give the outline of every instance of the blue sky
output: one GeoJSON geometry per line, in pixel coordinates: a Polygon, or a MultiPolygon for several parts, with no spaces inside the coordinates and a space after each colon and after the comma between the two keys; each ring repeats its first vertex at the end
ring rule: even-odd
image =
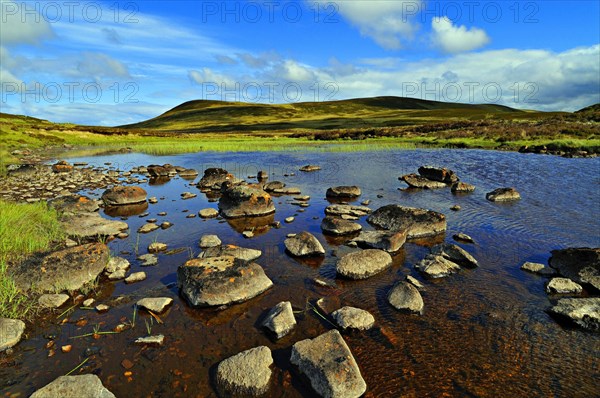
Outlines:
{"type": "Polygon", "coordinates": [[[497,103],[523,109],[572,111],[600,101],[600,1],[439,1],[364,0],[329,1],[315,0],[205,1],[67,1],[19,2],[0,0],[0,59],[1,107],[3,112],[24,114],[54,121],[101,125],[119,125],[151,118],[183,102],[194,99],[227,100],[270,103],[335,100],[367,96],[393,95],[463,103],[497,103]]]}

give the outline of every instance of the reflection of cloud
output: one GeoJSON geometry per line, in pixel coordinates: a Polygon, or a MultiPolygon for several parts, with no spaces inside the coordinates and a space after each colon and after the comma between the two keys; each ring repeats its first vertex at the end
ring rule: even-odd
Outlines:
{"type": "Polygon", "coordinates": [[[448,18],[434,17],[432,21],[432,28],[434,33],[433,38],[433,44],[446,53],[456,53],[470,51],[481,47],[489,43],[490,40],[485,31],[474,27],[468,30],[464,25],[455,27],[448,18]]]}

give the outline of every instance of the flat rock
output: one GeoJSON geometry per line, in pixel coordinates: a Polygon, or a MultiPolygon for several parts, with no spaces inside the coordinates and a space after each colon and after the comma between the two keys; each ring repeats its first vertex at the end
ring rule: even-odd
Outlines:
{"type": "Polygon", "coordinates": [[[184,192],[181,194],[180,195],[183,200],[185,200],[197,197],[197,194],[190,192],[184,192]]]}
{"type": "Polygon", "coordinates": [[[213,234],[206,234],[201,237],[199,243],[199,247],[202,248],[208,248],[213,247],[220,246],[222,242],[218,236],[213,234]]]}
{"type": "Polygon", "coordinates": [[[478,267],[478,263],[476,259],[465,250],[460,247],[456,245],[447,243],[443,243],[435,246],[431,249],[431,253],[435,255],[439,255],[450,261],[465,267],[470,268],[474,268],[478,267]]]}
{"type": "Polygon", "coordinates": [[[148,251],[151,253],[155,253],[168,250],[167,249],[167,244],[160,242],[152,242],[148,247],[148,251]]]}
{"type": "Polygon", "coordinates": [[[155,298],[144,298],[137,301],[137,306],[141,307],[158,314],[162,313],[168,306],[172,304],[173,299],[168,297],[157,297],[155,298]]]}
{"type": "Polygon", "coordinates": [[[418,280],[412,276],[411,275],[407,275],[405,280],[414,286],[419,290],[424,289],[424,285],[418,280]]]}
{"type": "Polygon", "coordinates": [[[308,377],[315,392],[323,397],[334,398],[358,398],[365,393],[367,386],[361,374],[355,359],[338,330],[332,330],[312,339],[308,339],[297,342],[292,346],[291,362],[298,367],[300,371],[308,377]]]}
{"type": "Polygon", "coordinates": [[[128,260],[124,258],[116,256],[110,258],[105,268],[105,271],[110,274],[115,272],[119,270],[126,270],[130,268],[130,264],[128,260]]]}
{"type": "Polygon", "coordinates": [[[424,304],[421,295],[416,287],[410,283],[403,281],[398,281],[388,294],[388,301],[395,309],[421,314],[423,310],[424,304]]]}
{"type": "Polygon", "coordinates": [[[219,257],[199,258],[189,260],[178,268],[177,275],[178,286],[183,297],[194,307],[220,306],[244,302],[257,296],[272,287],[273,283],[265,274],[261,266],[256,263],[244,261],[231,256],[223,256],[219,257]]]}
{"type": "Polygon", "coordinates": [[[25,323],[21,320],[5,318],[0,318],[0,352],[2,352],[9,348],[13,347],[20,341],[23,334],[25,330],[25,323]]]}
{"type": "Polygon", "coordinates": [[[268,390],[272,373],[271,366],[273,362],[271,351],[267,346],[260,346],[239,353],[220,362],[216,371],[216,387],[222,397],[254,397],[264,395],[268,390]]]}
{"type": "Polygon", "coordinates": [[[493,202],[500,202],[513,201],[521,199],[519,192],[513,188],[498,188],[486,194],[486,199],[493,202]]]}
{"type": "Polygon", "coordinates": [[[311,164],[303,166],[298,170],[305,172],[311,172],[321,170],[321,167],[317,165],[309,165],[311,164]]]}
{"type": "Polygon", "coordinates": [[[291,304],[289,301],[279,303],[270,309],[261,325],[269,330],[279,339],[287,335],[295,327],[296,323],[291,304]]]}
{"type": "Polygon", "coordinates": [[[455,241],[471,243],[475,243],[472,237],[466,234],[462,233],[457,233],[452,236],[455,241]]]}
{"type": "Polygon", "coordinates": [[[593,331],[600,331],[600,297],[594,297],[592,298],[567,298],[559,299],[556,305],[549,309],[550,313],[567,320],[585,329],[593,331]]]}
{"type": "Polygon", "coordinates": [[[224,217],[230,218],[259,216],[271,214],[275,212],[275,207],[271,197],[267,192],[263,190],[261,184],[241,184],[224,190],[218,204],[220,210],[224,217]]]}
{"type": "Polygon", "coordinates": [[[300,188],[296,187],[286,187],[282,188],[274,189],[272,192],[276,194],[285,195],[296,195],[301,194],[301,192],[300,188]]]}
{"type": "Polygon", "coordinates": [[[362,231],[358,237],[354,238],[351,242],[354,242],[360,246],[376,249],[384,250],[390,253],[394,253],[401,249],[405,242],[407,235],[406,231],[362,231]]]}
{"type": "Polygon", "coordinates": [[[371,224],[384,229],[394,231],[406,231],[407,235],[407,239],[434,236],[446,231],[446,219],[444,214],[424,209],[408,207],[397,205],[386,205],[373,212],[366,220],[371,224]]]}
{"type": "Polygon", "coordinates": [[[547,276],[550,276],[555,274],[554,270],[545,266],[544,264],[531,262],[526,262],[519,268],[522,270],[547,276]]]}
{"type": "Polygon", "coordinates": [[[141,261],[141,266],[154,266],[158,264],[158,258],[155,254],[147,253],[149,254],[140,255],[137,259],[141,261]]]}
{"type": "Polygon", "coordinates": [[[549,266],[557,271],[561,275],[570,279],[580,284],[585,284],[590,285],[598,291],[600,291],[600,248],[569,248],[565,249],[551,251],[552,255],[549,261],[549,266]]]}
{"type": "Polygon", "coordinates": [[[58,308],[65,304],[69,299],[69,295],[65,294],[44,294],[38,298],[38,304],[43,308],[58,308]]]}
{"type": "Polygon", "coordinates": [[[474,185],[463,182],[456,182],[452,184],[451,188],[451,192],[456,193],[467,193],[474,192],[476,188],[474,185]]]}
{"type": "Polygon", "coordinates": [[[147,276],[145,272],[136,272],[131,274],[126,278],[125,279],[125,283],[129,283],[128,284],[139,282],[145,280],[147,276]]]}
{"type": "Polygon", "coordinates": [[[398,178],[403,181],[411,187],[415,188],[426,189],[436,189],[443,188],[447,187],[446,183],[437,181],[430,180],[422,176],[415,174],[407,174],[398,178]]]}
{"type": "Polygon", "coordinates": [[[134,342],[135,344],[140,345],[161,346],[164,344],[164,335],[160,334],[158,335],[148,336],[137,338],[134,342]]]}
{"type": "Polygon", "coordinates": [[[578,284],[567,278],[556,277],[558,278],[552,278],[548,284],[546,288],[547,293],[556,293],[560,294],[575,293],[582,293],[582,286],[578,284]]]}
{"type": "Polygon", "coordinates": [[[286,184],[280,181],[272,181],[264,185],[263,188],[266,192],[272,192],[276,190],[277,189],[282,189],[284,188],[286,184]]]}
{"type": "Polygon", "coordinates": [[[287,238],[284,242],[285,247],[292,255],[300,257],[305,256],[324,255],[325,251],[323,247],[316,237],[308,232],[304,231],[297,234],[292,237],[287,238]]]}
{"type": "Polygon", "coordinates": [[[326,197],[333,198],[353,198],[357,197],[361,195],[361,189],[357,186],[338,186],[332,187],[327,189],[326,193],[326,197]]]}
{"type": "Polygon", "coordinates": [[[350,234],[361,231],[362,227],[360,224],[347,220],[336,217],[329,216],[324,218],[321,224],[321,228],[324,232],[335,235],[345,235],[350,234]]]}
{"type": "Polygon", "coordinates": [[[129,228],[128,224],[126,222],[106,219],[102,217],[97,213],[88,213],[84,214],[72,214],[66,215],[61,218],[61,224],[66,234],[71,237],[84,239],[91,238],[96,238],[99,236],[114,236],[129,228]]]}
{"type": "Polygon", "coordinates": [[[434,181],[442,182],[446,184],[451,184],[457,182],[459,179],[455,172],[449,169],[432,166],[422,166],[418,168],[418,173],[425,178],[434,181]]]}
{"type": "Polygon", "coordinates": [[[153,223],[147,223],[143,225],[136,231],[139,233],[148,233],[156,230],[160,228],[157,224],[153,223]]]}
{"type": "Polygon", "coordinates": [[[193,169],[186,169],[178,171],[178,173],[181,177],[188,178],[195,178],[199,174],[197,170],[193,169]]]}
{"type": "Polygon", "coordinates": [[[219,215],[219,211],[217,209],[211,208],[206,208],[199,211],[199,216],[203,218],[213,218],[218,216],[219,215]]]}
{"type": "Polygon", "coordinates": [[[70,214],[93,213],[99,209],[98,200],[93,200],[85,196],[79,195],[64,195],[48,201],[48,204],[62,214],[70,214]]]}
{"type": "Polygon", "coordinates": [[[259,258],[262,254],[261,250],[240,247],[235,245],[227,244],[229,245],[224,245],[207,248],[197,257],[201,258],[205,258],[226,256],[230,256],[246,261],[253,261],[259,258]]]}
{"type": "Polygon", "coordinates": [[[112,188],[108,189],[103,193],[101,198],[104,203],[108,206],[122,205],[135,204],[146,201],[147,195],[146,191],[142,188],[138,186],[117,186],[112,188]]]}
{"type": "Polygon", "coordinates": [[[341,329],[349,329],[368,330],[374,325],[375,319],[372,314],[365,310],[349,306],[345,306],[333,312],[331,315],[341,329]]]}
{"type": "Polygon", "coordinates": [[[100,379],[95,374],[84,374],[86,375],[68,376],[61,376],[42,388],[33,393],[30,398],[83,398],[115,398],[114,394],[104,387],[100,379]]]}
{"type": "Polygon", "coordinates": [[[369,214],[373,211],[369,207],[363,206],[343,204],[333,204],[325,207],[325,214],[335,216],[346,216],[361,217],[369,214]]]}
{"type": "Polygon", "coordinates": [[[346,254],[336,263],[336,272],[340,275],[352,279],[366,279],[378,273],[392,265],[392,259],[390,254],[382,250],[376,249],[367,249],[346,254]]]}
{"type": "Polygon", "coordinates": [[[432,278],[436,278],[445,277],[451,274],[460,270],[460,266],[453,262],[440,255],[429,254],[425,258],[415,265],[415,268],[426,275],[432,278]]]}

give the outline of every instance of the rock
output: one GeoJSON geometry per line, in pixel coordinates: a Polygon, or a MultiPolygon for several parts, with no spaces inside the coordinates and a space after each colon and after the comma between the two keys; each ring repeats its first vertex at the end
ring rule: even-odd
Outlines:
{"type": "Polygon", "coordinates": [[[271,367],[273,360],[270,349],[265,346],[260,346],[239,353],[220,362],[217,367],[216,374],[216,385],[220,395],[224,397],[254,397],[264,395],[268,390],[272,372],[271,367]]]}
{"type": "Polygon", "coordinates": [[[336,263],[336,272],[340,275],[352,279],[366,279],[384,270],[392,264],[392,258],[387,252],[377,249],[367,249],[346,254],[336,263]]]}
{"type": "Polygon", "coordinates": [[[520,194],[513,188],[499,188],[486,194],[486,199],[493,202],[498,202],[513,201],[521,199],[520,194]]]}
{"type": "Polygon", "coordinates": [[[285,188],[275,189],[272,192],[276,194],[285,195],[294,195],[301,194],[301,192],[300,188],[296,187],[283,187],[285,188]]]}
{"type": "Polygon", "coordinates": [[[275,207],[270,195],[262,189],[261,185],[255,184],[248,184],[235,186],[227,189],[223,192],[218,205],[221,212],[225,217],[230,218],[252,216],[258,216],[270,214],[275,212],[275,207]]]}
{"type": "Polygon", "coordinates": [[[148,201],[150,204],[154,204],[158,203],[158,199],[155,197],[150,197],[148,200],[148,201]]]}
{"type": "Polygon", "coordinates": [[[200,238],[199,247],[202,248],[208,248],[213,247],[220,246],[222,242],[221,241],[217,235],[213,235],[207,234],[208,235],[204,235],[200,238]]]}
{"type": "Polygon", "coordinates": [[[311,172],[321,170],[321,167],[316,165],[309,165],[311,164],[303,166],[298,170],[305,172],[311,172]]]}
{"type": "Polygon", "coordinates": [[[390,253],[394,253],[401,249],[405,242],[407,235],[406,231],[389,232],[387,231],[362,231],[359,236],[355,238],[351,241],[361,246],[365,246],[369,248],[385,250],[390,253]]]}
{"type": "Polygon", "coordinates": [[[360,224],[350,221],[335,217],[328,216],[324,218],[321,224],[321,228],[324,232],[335,235],[345,235],[354,233],[359,231],[363,228],[360,224]]]}
{"type": "Polygon", "coordinates": [[[100,236],[114,236],[129,228],[128,224],[122,221],[113,220],[109,220],[102,217],[97,213],[90,213],[86,214],[72,214],[61,217],[61,225],[68,236],[75,238],[87,239],[90,238],[97,238],[100,236]]]}
{"type": "Polygon", "coordinates": [[[582,293],[582,286],[574,282],[567,278],[562,278],[558,277],[550,280],[546,288],[547,293],[557,293],[561,294],[574,293],[582,293]]]}
{"type": "Polygon", "coordinates": [[[4,318],[0,318],[0,353],[16,345],[20,341],[23,334],[25,330],[25,324],[22,320],[4,318]]]}
{"type": "Polygon", "coordinates": [[[189,192],[184,192],[179,196],[181,196],[183,200],[185,200],[193,198],[197,196],[197,194],[189,192]]]}
{"type": "Polygon", "coordinates": [[[432,166],[421,166],[418,170],[419,174],[424,177],[430,180],[435,181],[442,182],[446,184],[451,184],[457,182],[459,179],[457,175],[451,170],[444,168],[440,168],[432,166]]]}
{"type": "Polygon", "coordinates": [[[171,222],[165,221],[160,224],[160,228],[164,230],[165,229],[166,229],[170,228],[173,224],[171,222]]]}
{"type": "Polygon", "coordinates": [[[445,188],[447,185],[443,182],[436,181],[430,180],[426,178],[416,174],[410,174],[402,176],[398,178],[403,181],[411,187],[415,188],[428,189],[434,189],[445,188]]]}
{"type": "Polygon", "coordinates": [[[65,214],[70,214],[93,213],[99,209],[98,200],[93,200],[85,196],[79,195],[67,195],[65,196],[61,196],[48,201],[48,205],[55,209],[60,213],[65,214]]]}
{"type": "Polygon", "coordinates": [[[326,192],[326,197],[331,198],[353,198],[357,197],[361,195],[361,191],[359,187],[355,186],[338,186],[329,188],[326,192]]]}
{"type": "Polygon", "coordinates": [[[142,266],[154,266],[158,264],[158,257],[154,254],[148,253],[150,254],[145,254],[138,257],[138,260],[140,260],[142,266]]]}
{"type": "Polygon", "coordinates": [[[124,258],[120,257],[111,257],[108,262],[105,268],[105,271],[109,274],[113,273],[119,270],[125,270],[129,269],[130,265],[129,261],[124,258]]]}
{"type": "Polygon", "coordinates": [[[299,233],[292,237],[288,238],[283,242],[286,248],[292,255],[300,257],[303,256],[308,256],[321,255],[325,254],[325,250],[321,244],[314,235],[313,235],[308,232],[304,231],[299,233]]]}
{"type": "Polygon", "coordinates": [[[138,186],[117,186],[106,190],[102,195],[102,199],[106,206],[111,206],[124,205],[141,203],[146,201],[147,195],[146,191],[142,188],[138,186]]]}
{"type": "Polygon", "coordinates": [[[159,242],[152,242],[148,247],[148,251],[151,253],[156,253],[162,251],[166,251],[167,249],[167,244],[159,242]]]}
{"type": "Polygon", "coordinates": [[[244,261],[253,261],[257,259],[262,255],[261,251],[256,249],[244,248],[234,245],[223,245],[219,246],[210,247],[203,251],[198,257],[201,258],[205,258],[227,256],[231,256],[244,261]]]}
{"type": "Polygon", "coordinates": [[[405,280],[414,286],[418,289],[424,289],[424,285],[419,281],[417,279],[410,275],[407,275],[405,280]]]}
{"type": "Polygon", "coordinates": [[[327,206],[325,210],[325,215],[340,216],[348,215],[356,217],[361,217],[369,214],[373,211],[371,209],[365,206],[358,206],[342,204],[332,204],[334,205],[327,206]]]}
{"type": "Polygon", "coordinates": [[[147,167],[147,171],[150,176],[154,178],[161,177],[167,177],[171,174],[169,169],[162,166],[156,165],[150,165],[147,167]]]}
{"type": "Polygon", "coordinates": [[[473,239],[468,235],[463,233],[458,233],[453,235],[453,239],[460,242],[475,243],[473,239]]]}
{"type": "Polygon", "coordinates": [[[285,223],[292,223],[295,219],[295,217],[289,216],[291,217],[286,217],[284,220],[285,223]]]}
{"type": "Polygon", "coordinates": [[[222,256],[220,257],[198,258],[189,260],[178,268],[177,275],[178,286],[182,295],[191,306],[198,307],[220,306],[244,302],[257,296],[272,287],[273,283],[265,274],[261,266],[256,263],[244,261],[231,256],[222,256]]]}
{"type": "Polygon", "coordinates": [[[126,276],[127,270],[118,270],[112,273],[106,275],[110,281],[120,280],[125,278],[126,276]]]}
{"type": "Polygon", "coordinates": [[[402,231],[406,230],[407,235],[407,239],[433,236],[445,232],[446,228],[446,219],[443,214],[424,209],[400,206],[401,205],[387,205],[378,209],[367,218],[368,222],[376,226],[387,230],[398,231],[402,231]]]}
{"type": "Polygon", "coordinates": [[[136,272],[131,274],[126,278],[125,279],[125,283],[129,284],[139,282],[145,280],[146,278],[147,277],[145,272],[136,272]]]}
{"type": "Polygon", "coordinates": [[[254,237],[254,232],[252,231],[243,231],[242,234],[244,237],[245,238],[250,239],[250,238],[254,237]]]}
{"type": "Polygon", "coordinates": [[[286,335],[295,327],[296,323],[291,304],[288,300],[284,302],[280,302],[271,309],[262,323],[262,326],[268,329],[279,339],[286,335]]]}
{"type": "Polygon", "coordinates": [[[162,313],[168,306],[172,304],[173,300],[172,298],[164,297],[158,297],[154,298],[144,298],[137,301],[136,306],[141,307],[158,314],[162,313]]]}
{"type": "Polygon", "coordinates": [[[565,319],[585,329],[593,331],[600,331],[600,297],[595,297],[591,298],[567,298],[559,299],[556,305],[552,307],[549,311],[552,314],[565,319]]]}
{"type": "Polygon", "coordinates": [[[51,166],[54,173],[63,173],[72,172],[74,168],[73,165],[70,164],[64,160],[62,160],[51,166]]]}
{"type": "Polygon", "coordinates": [[[185,169],[177,172],[183,178],[194,178],[198,176],[198,171],[194,169],[185,169]]]}
{"type": "Polygon", "coordinates": [[[95,307],[95,308],[97,312],[102,313],[106,312],[111,308],[108,305],[104,304],[100,304],[95,307]]]}
{"type": "Polygon", "coordinates": [[[388,301],[395,309],[421,314],[423,310],[424,304],[421,295],[416,287],[410,283],[403,281],[398,281],[388,294],[388,301]]]}
{"type": "Polygon", "coordinates": [[[569,248],[565,249],[551,251],[552,255],[549,261],[549,266],[557,271],[561,275],[570,279],[580,284],[586,284],[590,285],[598,291],[600,291],[600,248],[569,248]]]}
{"type": "Polygon", "coordinates": [[[301,340],[293,345],[290,361],[299,368],[300,372],[306,375],[316,393],[323,397],[334,398],[358,398],[364,394],[367,387],[356,362],[350,350],[338,330],[332,330],[312,339],[301,340]]]}
{"type": "Polygon", "coordinates": [[[206,208],[199,211],[199,216],[203,218],[213,218],[218,216],[219,214],[218,210],[213,208],[206,208]]]}
{"type": "Polygon", "coordinates": [[[464,182],[456,182],[452,184],[451,188],[451,192],[456,193],[467,193],[474,192],[475,190],[475,186],[464,182]]]}
{"type": "Polygon", "coordinates": [[[550,276],[555,274],[554,270],[545,266],[544,264],[538,263],[529,262],[525,262],[520,268],[522,270],[547,276],[550,276]]]}
{"type": "Polygon", "coordinates": [[[39,266],[34,267],[24,265],[15,270],[15,280],[18,286],[24,290],[32,289],[38,292],[54,292],[58,290],[74,291],[80,289],[87,284],[94,281],[107,265],[109,257],[109,250],[107,246],[100,243],[92,243],[84,245],[77,246],[52,253],[44,257],[39,266]],[[46,272],[41,272],[42,268],[46,272]]]}
{"type": "Polygon", "coordinates": [[[49,384],[33,393],[30,398],[83,398],[115,398],[115,395],[105,388],[98,376],[91,374],[71,376],[61,376],[49,384]]]}
{"type": "Polygon", "coordinates": [[[220,168],[209,168],[204,171],[204,175],[197,185],[200,189],[208,189],[219,190],[224,182],[231,182],[234,180],[234,176],[224,169],[220,168]]]}
{"type": "Polygon", "coordinates": [[[285,187],[285,183],[278,181],[273,181],[264,185],[263,189],[268,192],[272,192],[277,189],[282,189],[285,187]]]}
{"type": "Polygon", "coordinates": [[[257,174],[257,179],[263,181],[268,179],[269,177],[269,176],[268,172],[264,170],[260,170],[257,174]]]}
{"type": "Polygon", "coordinates": [[[164,342],[164,335],[160,334],[158,335],[141,337],[136,339],[134,342],[136,344],[141,345],[162,346],[164,342]]]}
{"type": "Polygon", "coordinates": [[[82,302],[83,307],[86,307],[91,308],[94,303],[95,303],[95,299],[93,298],[89,298],[82,302]]]}
{"type": "Polygon", "coordinates": [[[147,223],[143,225],[136,231],[139,233],[148,233],[156,230],[159,229],[159,226],[154,223],[147,223]]]}
{"type": "Polygon", "coordinates": [[[448,260],[468,268],[474,268],[478,267],[478,263],[476,259],[472,257],[469,253],[460,247],[453,244],[444,243],[434,246],[431,250],[431,254],[442,256],[448,260]]]}
{"type": "Polygon", "coordinates": [[[38,298],[38,304],[43,308],[58,308],[65,304],[69,299],[69,295],[65,294],[44,294],[38,298]]]}
{"type": "Polygon", "coordinates": [[[451,274],[460,270],[459,265],[447,259],[440,255],[429,254],[425,258],[415,265],[415,268],[428,276],[432,278],[438,278],[447,276],[451,274]]]}
{"type": "Polygon", "coordinates": [[[461,206],[459,205],[454,205],[450,207],[450,210],[455,211],[459,211],[461,210],[461,206]]]}
{"type": "Polygon", "coordinates": [[[303,196],[298,196],[294,197],[294,200],[303,202],[308,201],[309,201],[311,197],[307,195],[301,195],[303,196]]]}
{"type": "Polygon", "coordinates": [[[333,312],[331,315],[341,329],[345,329],[352,328],[350,329],[366,330],[370,329],[375,323],[375,319],[372,314],[367,311],[353,307],[345,306],[333,312]]]}

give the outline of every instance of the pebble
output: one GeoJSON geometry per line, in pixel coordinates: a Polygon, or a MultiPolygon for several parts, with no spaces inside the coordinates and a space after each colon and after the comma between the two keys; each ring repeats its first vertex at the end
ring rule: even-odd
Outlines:
{"type": "Polygon", "coordinates": [[[288,217],[283,220],[287,223],[291,223],[296,219],[293,217],[288,217]]]}

